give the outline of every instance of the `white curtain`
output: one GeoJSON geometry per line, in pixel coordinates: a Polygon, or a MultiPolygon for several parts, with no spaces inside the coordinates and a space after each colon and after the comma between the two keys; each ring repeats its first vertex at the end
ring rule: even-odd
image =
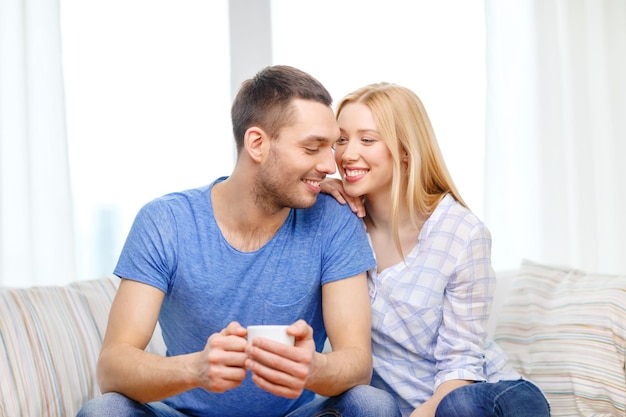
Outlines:
{"type": "Polygon", "coordinates": [[[516,267],[522,257],[557,265],[568,265],[594,272],[626,273],[626,96],[626,0],[486,0],[487,52],[486,192],[485,217],[494,237],[494,264],[498,270],[516,267]]]}
{"type": "Polygon", "coordinates": [[[63,84],[62,78],[59,11],[58,0],[0,0],[0,286],[23,286],[66,283],[74,279],[74,236],[65,125],[63,84]]]}

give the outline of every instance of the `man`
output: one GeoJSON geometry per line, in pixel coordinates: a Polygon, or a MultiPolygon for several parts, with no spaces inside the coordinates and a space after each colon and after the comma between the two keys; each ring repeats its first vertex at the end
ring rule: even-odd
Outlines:
{"type": "Polygon", "coordinates": [[[238,157],[232,174],[202,188],[171,194],[148,203],[137,215],[114,273],[123,278],[111,309],[109,322],[98,363],[98,378],[103,395],[89,402],[78,416],[283,416],[399,416],[396,405],[385,392],[368,386],[372,372],[369,295],[364,271],[375,265],[362,222],[330,196],[318,196],[322,179],[336,171],[331,147],[339,136],[328,91],[310,75],[286,65],[265,68],[253,78],[242,83],[231,110],[238,157]],[[288,333],[296,338],[294,347],[262,338],[248,344],[246,326],[256,324],[289,324],[288,333]],[[144,351],[159,320],[168,352],[165,358],[144,351]],[[333,352],[321,353],[327,335],[333,352]]]}

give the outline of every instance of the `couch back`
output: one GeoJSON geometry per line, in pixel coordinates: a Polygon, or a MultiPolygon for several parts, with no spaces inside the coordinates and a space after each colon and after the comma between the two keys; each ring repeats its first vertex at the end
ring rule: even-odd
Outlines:
{"type": "MultiPolygon", "coordinates": [[[[74,416],[85,402],[99,394],[95,371],[97,359],[105,331],[109,312],[119,281],[117,277],[106,277],[96,280],[76,282],[65,286],[54,286],[23,288],[0,288],[0,417],[74,416]]],[[[154,351],[162,350],[157,339],[148,349],[154,351]]]]}
{"type": "Polygon", "coordinates": [[[626,275],[612,275],[587,272],[567,267],[556,267],[525,260],[517,271],[499,274],[489,330],[495,341],[508,355],[510,363],[524,376],[538,385],[551,403],[551,417],[593,416],[626,417],[626,275]]]}
{"type": "MultiPolygon", "coordinates": [[[[519,270],[500,272],[488,332],[506,352],[512,364],[524,375],[543,389],[551,403],[553,417],[590,416],[626,416],[626,276],[591,274],[568,268],[557,268],[525,261],[519,270]]],[[[99,394],[95,373],[96,363],[105,330],[109,312],[119,281],[117,277],[105,277],[97,280],[77,282],[64,286],[35,287],[22,289],[0,288],[0,417],[74,416],[85,402],[99,394]]],[[[158,326],[147,350],[164,355],[164,346],[158,326]]]]}

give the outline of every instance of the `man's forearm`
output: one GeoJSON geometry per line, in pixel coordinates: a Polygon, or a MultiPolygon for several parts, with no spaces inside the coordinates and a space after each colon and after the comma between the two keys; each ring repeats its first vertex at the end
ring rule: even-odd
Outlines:
{"type": "Polygon", "coordinates": [[[188,390],[197,386],[197,376],[193,375],[192,368],[189,364],[194,360],[193,355],[198,355],[197,353],[172,357],[164,357],[147,352],[131,346],[119,346],[102,351],[99,359],[97,372],[99,385],[102,392],[117,392],[142,403],[161,400],[188,390]]]}
{"type": "Polygon", "coordinates": [[[327,396],[332,396],[340,394],[357,385],[369,384],[372,376],[372,357],[369,349],[349,348],[338,351],[334,351],[327,353],[316,353],[315,360],[314,369],[306,384],[306,388],[320,395],[327,396]]]}

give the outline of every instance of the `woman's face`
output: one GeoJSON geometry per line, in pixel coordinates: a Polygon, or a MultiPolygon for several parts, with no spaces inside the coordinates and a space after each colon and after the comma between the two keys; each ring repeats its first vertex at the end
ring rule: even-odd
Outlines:
{"type": "Polygon", "coordinates": [[[393,160],[387,145],[383,142],[372,114],[368,107],[361,103],[352,103],[344,106],[337,120],[341,133],[340,138],[335,145],[335,160],[342,178],[345,191],[352,196],[359,196],[368,194],[383,193],[388,196],[391,189],[393,160]]]}

